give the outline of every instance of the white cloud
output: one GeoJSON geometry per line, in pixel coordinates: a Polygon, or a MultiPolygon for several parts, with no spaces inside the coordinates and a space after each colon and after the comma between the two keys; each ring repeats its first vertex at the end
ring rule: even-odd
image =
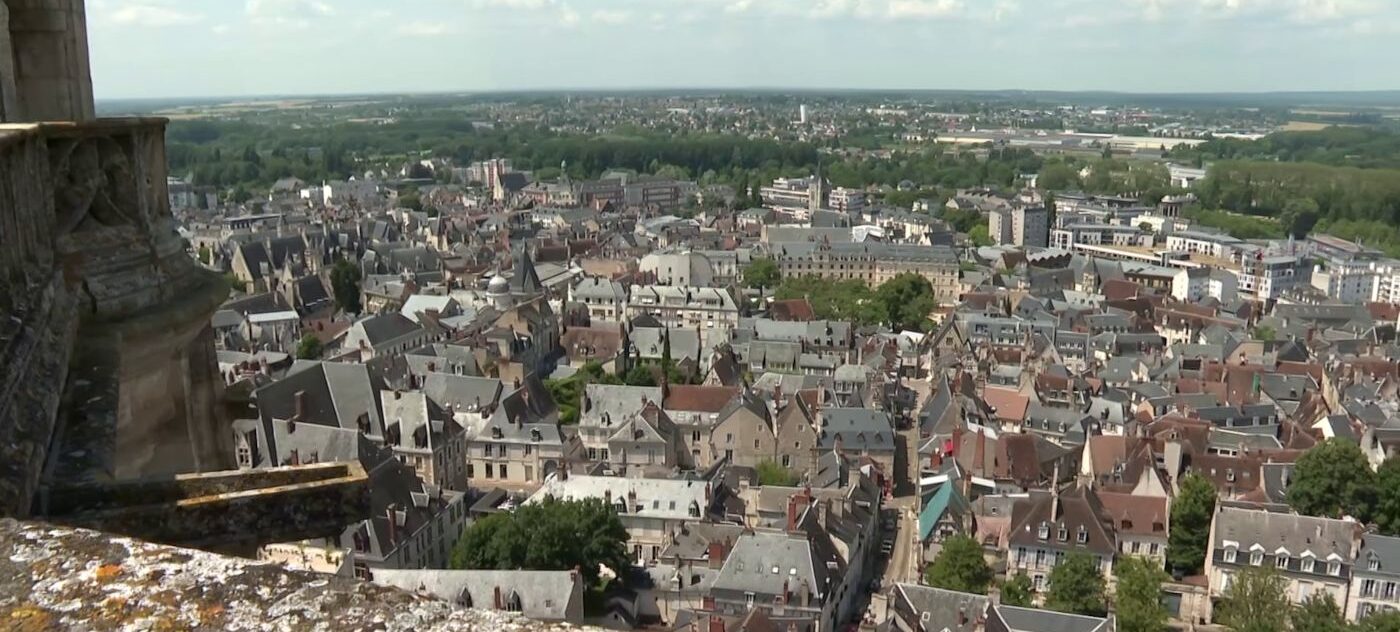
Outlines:
{"type": "Polygon", "coordinates": [[[312,22],[332,16],[335,12],[331,5],[320,0],[246,0],[246,12],[250,21],[256,25],[285,27],[299,29],[309,27],[312,22]]]}
{"type": "Polygon", "coordinates": [[[203,16],[166,6],[156,4],[137,3],[125,5],[110,11],[106,18],[116,25],[157,28],[190,24],[201,21],[203,16]]]}
{"type": "Polygon", "coordinates": [[[630,11],[624,10],[599,9],[592,12],[591,19],[595,22],[612,25],[626,24],[632,20],[633,16],[630,11]]]}
{"type": "Polygon", "coordinates": [[[401,25],[395,28],[395,33],[402,36],[415,37],[438,37],[452,34],[456,32],[455,28],[448,24],[440,22],[417,21],[414,21],[401,25]]]}
{"type": "Polygon", "coordinates": [[[961,13],[964,8],[962,0],[890,0],[887,10],[887,16],[894,19],[919,18],[925,19],[951,16],[961,13]]]}

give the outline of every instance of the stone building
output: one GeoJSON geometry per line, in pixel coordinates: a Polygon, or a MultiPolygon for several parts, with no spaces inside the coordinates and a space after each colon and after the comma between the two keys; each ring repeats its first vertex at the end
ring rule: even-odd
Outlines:
{"type": "Polygon", "coordinates": [[[956,302],[960,295],[958,254],[951,248],[939,246],[922,246],[875,243],[783,242],[770,245],[784,278],[812,276],[836,280],[860,280],[873,288],[904,272],[912,272],[924,277],[932,284],[936,300],[943,304],[956,302]]]}

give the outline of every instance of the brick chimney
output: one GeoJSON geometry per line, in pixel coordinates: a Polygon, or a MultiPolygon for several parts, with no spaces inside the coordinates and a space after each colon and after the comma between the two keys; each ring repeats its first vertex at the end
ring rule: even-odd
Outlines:
{"type": "Polygon", "coordinates": [[[501,588],[498,586],[493,587],[493,608],[496,610],[504,610],[504,604],[501,592],[501,588]]]}
{"type": "Polygon", "coordinates": [[[388,525],[388,538],[391,545],[395,545],[399,542],[398,533],[397,516],[396,505],[390,504],[386,509],[386,514],[388,525]]]}
{"type": "Polygon", "coordinates": [[[710,569],[721,569],[728,552],[728,547],[727,542],[713,541],[709,543],[707,554],[710,569]]]}
{"type": "Polygon", "coordinates": [[[719,615],[713,614],[709,615],[708,632],[725,632],[726,628],[725,623],[719,615]]]}
{"type": "Polygon", "coordinates": [[[796,530],[798,521],[801,515],[801,510],[799,506],[799,495],[794,494],[789,499],[787,510],[786,530],[790,532],[796,530]]]}

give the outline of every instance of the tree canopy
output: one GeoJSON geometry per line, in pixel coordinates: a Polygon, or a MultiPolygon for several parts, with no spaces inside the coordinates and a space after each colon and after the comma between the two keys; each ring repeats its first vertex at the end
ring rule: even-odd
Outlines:
{"type": "Polygon", "coordinates": [[[1319,592],[1312,595],[1301,604],[1294,607],[1290,613],[1289,619],[1293,632],[1347,632],[1350,628],[1344,619],[1341,610],[1329,593],[1319,592]]]}
{"type": "Polygon", "coordinates": [[[1096,616],[1101,616],[1106,613],[1106,581],[1096,558],[1084,553],[1071,553],[1053,568],[1049,576],[1049,590],[1046,596],[1045,605],[1051,609],[1063,612],[1096,616]]]}
{"type": "Polygon", "coordinates": [[[1302,455],[1295,464],[1287,495],[1288,504],[1299,514],[1337,518],[1351,516],[1364,521],[1370,519],[1376,497],[1376,476],[1365,456],[1357,445],[1349,441],[1333,438],[1322,442],[1302,455]]]}
{"type": "Polygon", "coordinates": [[[752,259],[743,272],[744,283],[747,287],[764,289],[776,287],[780,281],[780,272],[778,266],[774,260],[770,258],[759,257],[752,259]]]}
{"type": "Polygon", "coordinates": [[[360,290],[361,272],[352,262],[342,259],[336,261],[330,272],[330,278],[334,297],[337,308],[347,313],[357,314],[361,313],[360,290]]]}
{"type": "Polygon", "coordinates": [[[296,356],[298,359],[309,360],[319,359],[323,350],[323,346],[320,340],[313,334],[308,333],[302,337],[298,343],[296,350],[296,356]]]}
{"type": "Polygon", "coordinates": [[[1161,585],[1170,578],[1156,563],[1140,557],[1126,556],[1116,562],[1114,571],[1117,578],[1115,597],[1115,611],[1120,632],[1162,632],[1169,616],[1161,601],[1161,585]]]}
{"type": "Polygon", "coordinates": [[[1171,505],[1171,527],[1166,559],[1171,567],[1187,574],[1196,574],[1203,570],[1210,528],[1215,511],[1216,493],[1214,486],[1205,478],[1195,473],[1191,473],[1181,479],[1177,495],[1171,505]]]}
{"type": "Polygon", "coordinates": [[[780,486],[787,487],[794,486],[801,480],[793,471],[770,459],[765,459],[758,464],[756,468],[758,483],[765,486],[780,486]]]}
{"type": "Polygon", "coordinates": [[[926,278],[918,274],[906,272],[897,275],[879,286],[876,292],[876,300],[882,304],[886,311],[885,321],[893,328],[899,330],[925,331],[929,322],[929,315],[937,306],[932,285],[926,278]]]}
{"type": "Polygon", "coordinates": [[[1002,585],[1000,591],[1000,603],[1013,606],[1028,607],[1033,604],[1033,583],[1029,576],[1023,573],[1018,573],[1006,580],[1002,585]]]}
{"type": "Polygon", "coordinates": [[[1225,590],[1221,600],[1215,609],[1214,620],[1235,632],[1276,632],[1286,628],[1290,610],[1290,603],[1286,594],[1286,582],[1273,567],[1248,567],[1233,576],[1233,580],[1225,590]]]}
{"type": "Polygon", "coordinates": [[[929,585],[944,589],[970,593],[985,594],[994,577],[993,572],[985,560],[981,546],[972,537],[957,535],[944,541],[940,552],[926,572],[926,580],[929,585]]]}
{"type": "Polygon", "coordinates": [[[600,564],[620,574],[629,567],[630,561],[626,545],[628,534],[614,510],[599,499],[567,501],[549,497],[540,502],[522,505],[511,512],[495,513],[476,521],[465,530],[453,550],[451,564],[453,569],[480,569],[571,570],[577,567],[589,585],[598,581],[600,564]]]}

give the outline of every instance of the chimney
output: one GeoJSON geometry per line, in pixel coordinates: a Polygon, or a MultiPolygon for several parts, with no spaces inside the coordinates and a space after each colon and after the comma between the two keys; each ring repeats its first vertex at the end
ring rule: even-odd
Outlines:
{"type": "Polygon", "coordinates": [[[708,620],[708,632],[725,632],[726,628],[725,623],[719,615],[711,614],[708,620]]]}
{"type": "Polygon", "coordinates": [[[305,401],[306,395],[305,391],[299,391],[294,392],[294,419],[298,421],[304,421],[306,413],[305,401]]]}
{"type": "Polygon", "coordinates": [[[493,608],[496,610],[503,610],[504,606],[500,586],[493,587],[493,608]]]}
{"type": "Polygon", "coordinates": [[[807,579],[805,578],[802,580],[801,597],[800,603],[803,608],[810,606],[811,587],[807,579]]]}
{"type": "Polygon", "coordinates": [[[725,544],[719,541],[712,541],[708,545],[707,556],[710,569],[720,569],[726,556],[726,549],[725,544]]]}
{"type": "Polygon", "coordinates": [[[388,538],[392,546],[398,544],[398,529],[396,511],[396,505],[390,504],[386,509],[386,514],[388,525],[388,538]]]}

